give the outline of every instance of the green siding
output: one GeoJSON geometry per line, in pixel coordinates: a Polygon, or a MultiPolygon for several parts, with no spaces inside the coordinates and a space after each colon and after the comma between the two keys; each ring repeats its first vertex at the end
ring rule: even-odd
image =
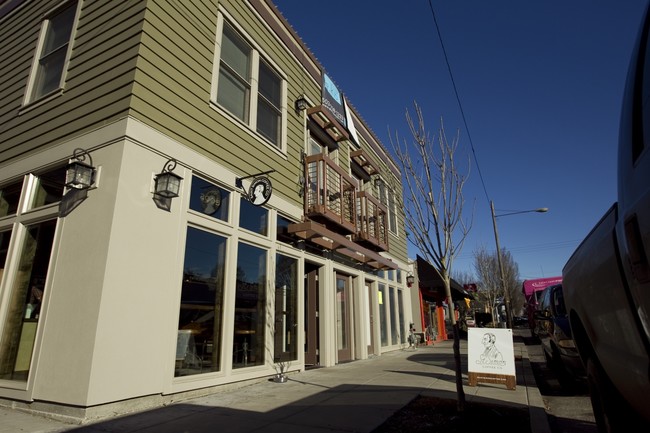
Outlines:
{"type": "Polygon", "coordinates": [[[129,108],[131,87],[136,63],[140,31],[146,3],[141,1],[133,2],[121,2],[119,7],[107,0],[85,1],[72,42],[72,52],[67,71],[63,93],[23,107],[33,57],[36,52],[42,17],[61,2],[57,0],[28,2],[0,24],[0,71],[3,77],[0,88],[0,163],[15,157],[63,140],[126,116],[129,108]]]}
{"type": "MultiPolygon", "coordinates": [[[[275,169],[271,176],[275,192],[301,208],[302,200],[298,192],[298,179],[302,171],[300,156],[305,144],[304,113],[295,113],[294,102],[302,93],[317,104],[320,98],[320,75],[311,76],[299,62],[312,58],[296,46],[287,47],[282,40],[286,35],[269,30],[254,10],[263,4],[263,0],[238,1],[196,0],[191,1],[151,0],[117,2],[108,0],[84,1],[73,43],[63,94],[22,107],[40,30],[42,17],[59,4],[59,0],[30,1],[0,22],[0,124],[0,165],[11,159],[126,117],[131,116],[241,175],[275,169]],[[288,85],[286,98],[287,114],[286,156],[277,151],[246,126],[216,107],[210,100],[219,6],[223,8],[242,29],[266,59],[276,66],[288,85]]],[[[366,127],[361,146],[366,147],[385,175],[394,175],[386,163],[387,152],[366,127]]],[[[389,235],[390,254],[401,260],[407,261],[406,235],[401,214],[398,218],[399,236],[389,235]]],[[[347,171],[350,166],[348,144],[341,144],[339,163],[347,171]]]]}

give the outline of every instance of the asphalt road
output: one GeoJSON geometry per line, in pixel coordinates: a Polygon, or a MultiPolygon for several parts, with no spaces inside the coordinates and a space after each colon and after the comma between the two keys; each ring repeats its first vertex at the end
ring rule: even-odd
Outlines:
{"type": "Polygon", "coordinates": [[[586,382],[568,380],[561,375],[549,368],[544,357],[543,350],[539,342],[530,337],[524,339],[526,344],[531,364],[537,384],[545,404],[550,426],[553,433],[598,433],[590,401],[588,388],[586,382]]]}

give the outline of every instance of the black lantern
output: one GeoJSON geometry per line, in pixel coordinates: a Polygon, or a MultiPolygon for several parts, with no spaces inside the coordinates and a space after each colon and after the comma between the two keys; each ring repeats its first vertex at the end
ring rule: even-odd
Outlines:
{"type": "Polygon", "coordinates": [[[410,289],[414,283],[415,278],[414,277],[412,274],[409,274],[406,278],[407,285],[410,289]]]}
{"type": "Polygon", "coordinates": [[[309,108],[309,104],[307,100],[302,96],[295,101],[295,105],[296,111],[301,111],[305,110],[309,108]]]}
{"type": "Polygon", "coordinates": [[[155,176],[155,185],[154,194],[161,197],[169,199],[179,196],[181,181],[183,178],[172,172],[176,167],[177,163],[175,159],[170,159],[164,165],[161,173],[155,176]]]}
{"type": "Polygon", "coordinates": [[[94,184],[95,171],[90,154],[86,150],[79,148],[74,150],[71,160],[66,169],[66,173],[65,186],[69,188],[77,189],[81,190],[90,188],[94,184]],[[88,157],[88,163],[85,162],[88,157]]]}

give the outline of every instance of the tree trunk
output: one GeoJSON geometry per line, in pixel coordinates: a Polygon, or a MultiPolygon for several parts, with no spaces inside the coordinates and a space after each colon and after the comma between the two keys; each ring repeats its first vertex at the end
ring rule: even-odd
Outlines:
{"type": "Polygon", "coordinates": [[[461,365],[460,342],[460,327],[458,321],[453,325],[454,341],[453,346],[455,370],[456,381],[457,397],[457,412],[464,412],[465,408],[465,395],[463,387],[463,383],[461,365]]]}

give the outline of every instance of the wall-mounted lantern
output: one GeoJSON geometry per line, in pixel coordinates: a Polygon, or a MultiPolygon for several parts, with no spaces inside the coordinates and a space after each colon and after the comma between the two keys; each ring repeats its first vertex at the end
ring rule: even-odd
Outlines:
{"type": "Polygon", "coordinates": [[[295,107],[296,111],[301,111],[305,110],[309,108],[309,104],[307,100],[302,96],[296,100],[295,103],[295,107]]]}
{"type": "Polygon", "coordinates": [[[176,168],[177,163],[175,159],[170,159],[164,165],[161,173],[157,174],[154,179],[155,183],[154,192],[155,195],[166,199],[174,198],[179,196],[181,182],[183,178],[172,171],[176,168]]]}
{"type": "Polygon", "coordinates": [[[95,168],[93,165],[92,158],[86,150],[79,148],[77,148],[73,151],[72,160],[68,165],[66,169],[66,173],[65,186],[68,188],[81,190],[90,188],[93,185],[95,176],[95,168]],[[86,161],[88,158],[88,164],[86,161]]]}
{"type": "Polygon", "coordinates": [[[412,274],[408,274],[406,278],[407,285],[409,288],[413,286],[415,279],[415,278],[412,274]]]}

